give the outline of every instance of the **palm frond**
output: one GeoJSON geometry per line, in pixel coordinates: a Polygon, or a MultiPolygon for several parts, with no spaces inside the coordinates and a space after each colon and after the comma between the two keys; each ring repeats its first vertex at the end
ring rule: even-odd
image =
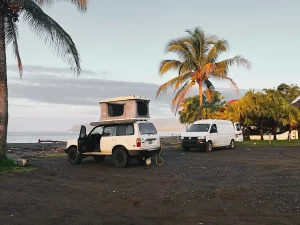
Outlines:
{"type": "Polygon", "coordinates": [[[246,67],[247,69],[251,69],[251,65],[250,61],[239,55],[236,56],[232,58],[221,61],[217,63],[216,64],[217,67],[224,68],[228,68],[230,66],[237,65],[239,67],[246,67]]]}
{"type": "MultiPolygon", "coordinates": [[[[62,1],[67,1],[71,3],[76,5],[79,11],[85,12],[87,8],[88,0],[64,0],[62,1]]],[[[60,1],[58,0],[30,0],[36,3],[41,6],[47,5],[50,6],[54,3],[60,1]]],[[[21,1],[23,0],[19,0],[21,1]]],[[[63,0],[59,0],[61,1],[63,0]]]]}
{"type": "Polygon", "coordinates": [[[56,51],[58,56],[60,57],[70,65],[72,70],[76,71],[77,75],[79,75],[81,71],[80,60],[79,54],[75,45],[72,39],[68,33],[56,22],[50,17],[46,14],[43,11],[34,1],[28,0],[21,9],[22,14],[23,12],[24,19],[38,36],[44,39],[46,43],[53,47],[56,51]]]}
{"type": "Polygon", "coordinates": [[[171,70],[176,70],[180,71],[182,68],[183,67],[183,63],[177,60],[165,60],[161,61],[159,68],[159,72],[161,76],[162,75],[166,73],[171,70]]]}
{"type": "Polygon", "coordinates": [[[207,63],[209,64],[205,64],[205,65],[202,69],[199,74],[200,74],[201,78],[202,79],[206,80],[209,79],[210,74],[214,72],[216,69],[216,65],[212,63],[207,63]]]}
{"type": "Polygon", "coordinates": [[[193,73],[188,72],[186,73],[179,76],[178,75],[178,79],[176,83],[175,84],[174,89],[174,93],[178,88],[179,90],[179,88],[182,84],[183,83],[187,81],[189,79],[193,81],[194,80],[193,77],[193,73]]]}
{"type": "Polygon", "coordinates": [[[178,109],[181,105],[184,100],[185,97],[194,85],[196,83],[192,81],[186,81],[186,82],[177,92],[172,101],[172,110],[174,110],[176,115],[178,109]]]}
{"type": "Polygon", "coordinates": [[[234,82],[233,79],[225,75],[216,74],[212,74],[211,77],[211,79],[218,81],[222,81],[229,82],[230,85],[232,89],[236,91],[239,95],[239,89],[237,83],[234,82]]]}
{"type": "Polygon", "coordinates": [[[157,97],[161,94],[166,92],[168,89],[176,84],[177,81],[178,83],[178,79],[180,79],[178,75],[177,77],[176,77],[161,85],[158,89],[156,93],[156,97],[157,97]]]}
{"type": "Polygon", "coordinates": [[[18,28],[16,24],[12,20],[12,18],[8,18],[8,16],[5,20],[5,36],[6,44],[12,43],[13,45],[14,56],[16,57],[18,65],[19,72],[20,74],[20,78],[22,78],[23,72],[23,67],[21,58],[19,53],[18,40],[18,28]]]}
{"type": "Polygon", "coordinates": [[[189,43],[191,43],[191,39],[187,37],[185,37],[181,38],[172,40],[167,44],[165,52],[168,53],[172,52],[175,53],[179,56],[180,60],[185,62],[188,67],[189,68],[198,67],[197,61],[194,57],[194,55],[189,48],[189,43]]]}
{"type": "Polygon", "coordinates": [[[224,39],[222,39],[217,41],[216,41],[211,48],[203,60],[204,64],[203,62],[204,65],[210,63],[215,63],[216,60],[220,54],[227,51],[229,47],[228,41],[224,39]]]}

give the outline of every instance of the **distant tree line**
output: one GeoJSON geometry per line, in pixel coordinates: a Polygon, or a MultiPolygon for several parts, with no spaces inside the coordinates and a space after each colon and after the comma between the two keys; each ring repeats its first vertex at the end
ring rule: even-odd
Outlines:
{"type": "MultiPolygon", "coordinates": [[[[223,97],[220,93],[215,91],[212,100],[208,102],[204,95],[204,101],[202,113],[204,119],[223,119],[230,120],[233,122],[240,122],[243,128],[245,138],[249,138],[249,135],[260,134],[263,141],[263,135],[271,133],[276,141],[276,134],[284,132],[288,130],[290,134],[293,129],[297,129],[300,133],[300,109],[292,105],[292,103],[300,94],[300,88],[296,85],[288,85],[284,83],[273,89],[263,89],[262,91],[256,92],[254,90],[250,90],[239,100],[231,102],[225,102],[223,97]],[[253,126],[259,129],[252,129],[253,126]]],[[[184,124],[190,124],[200,118],[199,107],[199,96],[193,96],[185,99],[181,106],[179,113],[180,122],[184,124]]]]}

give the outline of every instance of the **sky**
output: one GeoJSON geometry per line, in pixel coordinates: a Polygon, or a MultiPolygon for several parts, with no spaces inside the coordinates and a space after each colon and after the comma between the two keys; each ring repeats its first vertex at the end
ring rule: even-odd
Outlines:
{"type": "MultiPolygon", "coordinates": [[[[175,73],[169,73],[164,77],[159,77],[158,68],[160,60],[175,57],[171,54],[165,54],[164,49],[169,40],[180,37],[185,35],[185,30],[199,26],[207,32],[228,40],[230,47],[230,51],[220,57],[223,58],[241,55],[250,60],[252,64],[252,69],[248,71],[242,68],[234,68],[230,70],[229,76],[235,80],[241,90],[241,94],[250,89],[274,88],[283,82],[290,84],[300,84],[300,79],[295,68],[299,61],[300,17],[298,10],[300,6],[300,2],[295,0],[283,1],[260,1],[256,0],[246,1],[227,0],[205,1],[194,0],[178,1],[163,0],[141,1],[128,0],[124,1],[114,1],[90,0],[87,13],[79,13],[74,5],[64,2],[59,2],[50,8],[44,8],[46,12],[54,19],[70,34],[78,48],[82,62],[83,72],[79,78],[69,70],[63,60],[57,58],[56,53],[31,31],[25,22],[19,21],[19,47],[24,66],[23,80],[19,80],[15,62],[10,46],[7,50],[9,99],[9,131],[28,130],[65,130],[76,124],[98,120],[100,114],[98,101],[104,98],[122,95],[143,94],[151,99],[151,114],[155,117],[170,117],[174,116],[170,109],[171,92],[159,99],[155,99],[155,93],[159,85],[171,78],[175,73]]],[[[215,83],[216,87],[229,99],[241,97],[234,94],[227,83],[215,83]]]]}

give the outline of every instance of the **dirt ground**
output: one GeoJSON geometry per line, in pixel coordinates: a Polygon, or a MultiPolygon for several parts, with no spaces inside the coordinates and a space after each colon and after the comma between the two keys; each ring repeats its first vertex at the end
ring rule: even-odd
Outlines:
{"type": "Polygon", "coordinates": [[[195,151],[184,153],[176,145],[163,149],[162,156],[166,163],[161,166],[153,164],[149,167],[139,165],[133,159],[130,167],[121,169],[114,168],[110,162],[110,157],[101,163],[97,163],[91,158],[84,159],[81,165],[69,165],[66,155],[52,151],[53,157],[43,153],[34,157],[31,162],[37,169],[32,172],[7,175],[0,175],[0,221],[4,224],[103,224],[107,225],[118,224],[126,225],[145,224],[184,224],[207,225],[211,224],[222,225],[243,224],[300,225],[300,147],[238,147],[233,150],[228,149],[218,150],[208,153],[201,151],[195,151]]]}

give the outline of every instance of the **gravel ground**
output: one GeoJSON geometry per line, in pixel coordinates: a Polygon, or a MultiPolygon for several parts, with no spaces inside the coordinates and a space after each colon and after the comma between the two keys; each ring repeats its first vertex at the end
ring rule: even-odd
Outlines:
{"type": "Polygon", "coordinates": [[[0,175],[1,190],[0,195],[0,219],[7,224],[118,224],[126,225],[132,224],[209,224],[224,225],[241,224],[300,225],[300,147],[238,147],[233,150],[228,149],[218,150],[208,153],[200,151],[182,152],[174,142],[169,142],[167,147],[163,149],[162,156],[165,162],[162,166],[153,164],[149,167],[138,165],[133,159],[130,167],[121,169],[114,168],[110,162],[110,157],[101,163],[97,163],[91,158],[84,159],[81,165],[70,165],[65,155],[54,157],[40,157],[36,154],[31,162],[37,169],[29,173],[17,173],[9,175],[0,175]]]}

